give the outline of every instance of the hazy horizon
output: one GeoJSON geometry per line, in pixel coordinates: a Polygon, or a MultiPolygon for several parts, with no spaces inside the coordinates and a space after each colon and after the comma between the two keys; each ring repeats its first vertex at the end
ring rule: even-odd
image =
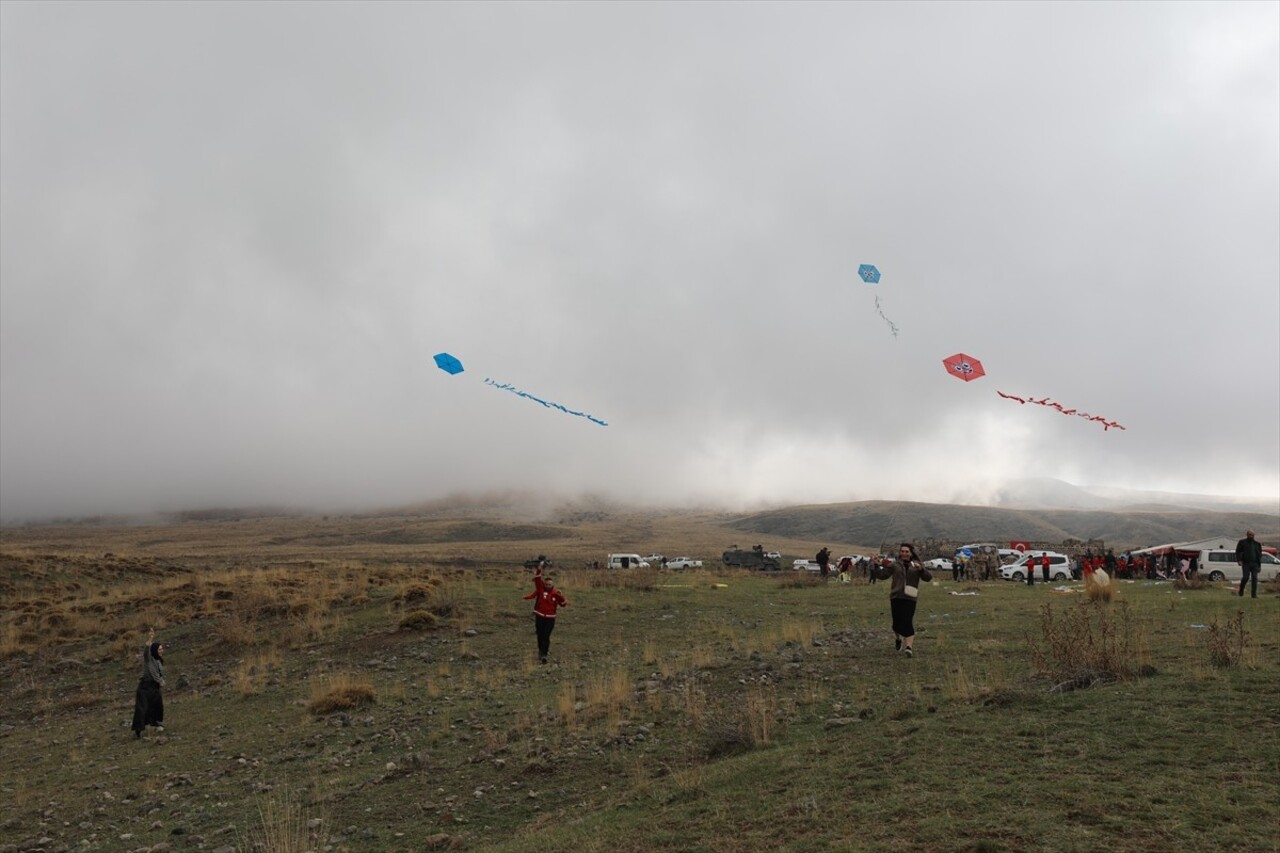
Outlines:
{"type": "Polygon", "coordinates": [[[679,505],[761,506],[880,499],[987,505],[1009,480],[1040,477],[1154,491],[1280,499],[1280,4],[1240,2],[1134,3],[371,4],[365,3],[0,3],[0,519],[132,514],[254,504],[354,511],[506,489],[679,505]],[[941,365],[956,352],[981,359],[987,375],[963,383],[941,365]],[[1123,424],[1123,431],[996,393],[1054,401],[1123,424]],[[444,351],[466,367],[448,376],[432,360],[444,351]],[[864,262],[880,268],[878,285],[857,277],[864,262]]]}

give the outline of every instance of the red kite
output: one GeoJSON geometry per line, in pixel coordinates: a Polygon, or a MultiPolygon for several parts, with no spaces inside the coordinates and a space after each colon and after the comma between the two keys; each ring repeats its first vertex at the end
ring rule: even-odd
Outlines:
{"type": "Polygon", "coordinates": [[[944,365],[950,374],[967,382],[984,376],[985,372],[980,361],[963,353],[958,353],[943,360],[944,365]]]}

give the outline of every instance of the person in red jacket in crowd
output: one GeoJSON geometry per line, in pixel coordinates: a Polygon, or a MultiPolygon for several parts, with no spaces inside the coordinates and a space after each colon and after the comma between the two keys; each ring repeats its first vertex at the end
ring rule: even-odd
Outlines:
{"type": "Polygon", "coordinates": [[[1041,564],[1043,576],[1043,580],[1047,583],[1050,579],[1050,556],[1046,553],[1041,556],[1041,564]]]}
{"type": "Polygon", "coordinates": [[[567,600],[561,591],[555,588],[552,579],[543,575],[544,562],[540,561],[534,576],[535,591],[523,597],[525,601],[533,598],[537,642],[540,664],[546,664],[548,659],[550,638],[556,623],[557,606],[567,606],[567,600]]]}

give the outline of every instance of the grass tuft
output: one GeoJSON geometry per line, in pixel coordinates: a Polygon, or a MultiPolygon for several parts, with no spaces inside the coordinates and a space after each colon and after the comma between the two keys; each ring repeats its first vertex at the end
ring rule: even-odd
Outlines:
{"type": "Polygon", "coordinates": [[[261,851],[265,853],[305,853],[327,849],[329,842],[326,821],[321,818],[313,818],[304,806],[291,795],[280,796],[268,795],[258,801],[258,822],[240,841],[239,848],[243,850],[261,851]]]}
{"type": "Polygon", "coordinates": [[[314,687],[308,709],[312,714],[321,715],[367,706],[375,703],[375,693],[371,683],[365,679],[350,674],[339,674],[324,680],[314,687]]]}

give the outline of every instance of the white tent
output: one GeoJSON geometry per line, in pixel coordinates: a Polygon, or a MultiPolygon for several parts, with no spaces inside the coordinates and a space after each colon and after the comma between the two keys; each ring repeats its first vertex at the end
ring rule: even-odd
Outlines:
{"type": "Polygon", "coordinates": [[[1216,537],[1189,542],[1170,543],[1130,551],[1134,555],[1162,555],[1172,550],[1189,555],[1198,554],[1203,550],[1235,550],[1239,537],[1216,537]]]}

